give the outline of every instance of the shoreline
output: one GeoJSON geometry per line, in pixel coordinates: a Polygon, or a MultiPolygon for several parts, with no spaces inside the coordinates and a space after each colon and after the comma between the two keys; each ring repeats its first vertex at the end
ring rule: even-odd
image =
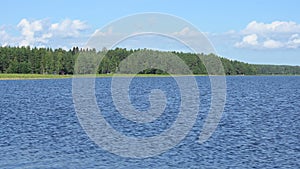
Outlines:
{"type": "Polygon", "coordinates": [[[0,74],[0,80],[31,80],[48,79],[59,79],[68,78],[72,78],[72,75],[60,75],[44,74],[0,74]]]}
{"type": "MultiPolygon", "coordinates": [[[[43,74],[0,74],[0,80],[38,80],[57,79],[77,78],[82,78],[86,77],[95,78],[115,77],[174,77],[193,76],[209,76],[205,74],[187,75],[177,75],[159,74],[97,74],[77,75],[63,75],[43,74]]],[[[300,76],[300,75],[269,75],[265,74],[267,75],[224,75],[229,77],[232,76],[236,76],[240,77],[245,76],[300,76]]]]}
{"type": "MultiPolygon", "coordinates": [[[[0,74],[0,81],[3,80],[38,80],[57,79],[78,78],[98,78],[117,77],[141,77],[172,77],[171,75],[163,74],[159,75],[161,74],[94,74],[76,75],[61,75],[33,74],[0,74]]],[[[174,77],[181,76],[208,76],[206,75],[173,75],[174,77]]]]}

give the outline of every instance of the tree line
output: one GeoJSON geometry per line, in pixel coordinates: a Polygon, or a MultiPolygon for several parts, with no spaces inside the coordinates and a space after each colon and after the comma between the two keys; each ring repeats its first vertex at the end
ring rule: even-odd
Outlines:
{"type": "MultiPolygon", "coordinates": [[[[128,69],[120,69],[120,62],[135,53],[142,51],[145,56],[147,53],[152,56],[176,55],[186,64],[193,74],[208,74],[201,58],[218,57],[214,54],[200,54],[177,52],[167,52],[144,49],[129,50],[121,48],[117,48],[110,50],[104,49],[100,51],[96,51],[95,49],[80,49],[74,46],[71,50],[44,48],[16,47],[0,47],[0,73],[46,74],[73,74],[77,69],[77,73],[96,73],[103,74],[119,72],[120,73],[132,73],[128,70],[134,66],[131,65],[143,65],[146,69],[138,72],[142,74],[166,74],[167,72],[161,69],[153,68],[147,62],[139,63],[137,58],[125,63],[122,68],[126,67],[128,69]]],[[[226,75],[253,75],[262,74],[269,75],[273,74],[280,75],[291,75],[300,74],[300,66],[274,65],[266,65],[250,64],[234,60],[230,60],[225,58],[219,57],[223,65],[224,69],[226,75]]],[[[162,57],[166,59],[160,61],[163,67],[167,67],[171,64],[167,58],[169,57],[162,57]]]]}

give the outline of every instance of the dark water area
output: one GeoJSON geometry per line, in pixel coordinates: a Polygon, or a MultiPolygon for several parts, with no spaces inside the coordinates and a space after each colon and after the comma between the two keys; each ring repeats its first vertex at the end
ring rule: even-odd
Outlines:
{"type": "MultiPolygon", "coordinates": [[[[199,89],[200,103],[200,111],[195,124],[185,138],[177,145],[171,149],[157,156],[141,159],[122,157],[104,150],[90,139],[79,122],[76,113],[72,95],[72,79],[30,80],[0,80],[0,168],[300,168],[300,77],[296,76],[226,76],[227,90],[225,108],[217,128],[213,134],[206,142],[199,144],[197,140],[202,128],[210,106],[210,85],[208,77],[196,77],[199,89]]],[[[118,113],[111,97],[111,78],[96,78],[96,99],[103,116],[114,129],[127,136],[134,137],[152,137],[171,127],[178,114],[180,105],[180,92],[176,83],[171,77],[153,77],[149,78],[137,77],[131,83],[129,93],[132,104],[137,110],[146,111],[150,108],[149,95],[152,89],[162,90],[166,97],[166,107],[162,115],[153,122],[144,124],[132,122],[118,113]]]]}

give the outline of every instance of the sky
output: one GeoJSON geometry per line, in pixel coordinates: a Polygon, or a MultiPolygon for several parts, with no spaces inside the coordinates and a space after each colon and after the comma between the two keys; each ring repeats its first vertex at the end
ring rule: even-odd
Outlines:
{"type": "MultiPolygon", "coordinates": [[[[0,28],[0,46],[27,46],[60,48],[69,49],[74,46],[84,46],[90,38],[96,32],[104,34],[117,35],[121,33],[116,30],[123,30],[114,28],[105,32],[102,28],[110,28],[107,26],[121,19],[134,14],[149,12],[168,14],[182,19],[204,34],[214,47],[216,54],[229,59],[258,64],[271,64],[300,65],[300,13],[299,11],[300,1],[294,0],[256,0],[246,1],[228,0],[224,1],[220,0],[201,1],[157,0],[134,0],[118,1],[114,0],[104,1],[95,1],[87,0],[83,1],[65,0],[28,0],[24,1],[14,0],[3,0],[1,3],[0,28]]],[[[170,30],[170,35],[180,34],[193,35],[194,30],[190,27],[180,27],[181,30],[170,30]]],[[[135,46],[130,42],[135,42],[142,41],[149,38],[135,37],[126,43],[135,46]]],[[[170,42],[156,37],[155,42],[167,43],[170,42]]],[[[170,50],[181,50],[181,48],[177,48],[171,45],[170,50]]],[[[151,43],[145,43],[151,47],[151,43]]]]}

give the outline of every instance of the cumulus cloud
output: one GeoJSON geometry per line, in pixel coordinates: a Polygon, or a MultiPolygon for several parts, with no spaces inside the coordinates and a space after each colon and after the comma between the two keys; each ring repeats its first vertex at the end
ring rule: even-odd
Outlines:
{"type": "Polygon", "coordinates": [[[35,31],[39,31],[43,30],[42,21],[40,20],[35,21],[31,22],[30,22],[26,19],[22,19],[17,26],[17,27],[21,28],[22,34],[25,36],[33,36],[35,31]]]}
{"type": "Polygon", "coordinates": [[[88,27],[88,25],[86,23],[79,20],[74,20],[66,19],[59,23],[57,23],[51,24],[50,30],[53,34],[64,37],[78,37],[82,31],[86,30],[88,27]]]}
{"type": "Polygon", "coordinates": [[[266,23],[254,21],[251,21],[243,31],[243,33],[249,34],[250,33],[264,34],[277,33],[291,33],[300,32],[300,25],[295,22],[277,21],[272,22],[270,23],[266,23]]]}
{"type": "Polygon", "coordinates": [[[49,46],[53,47],[66,46],[73,47],[70,45],[77,45],[73,43],[77,41],[79,45],[83,43],[80,41],[86,41],[87,35],[86,31],[89,27],[85,22],[78,20],[73,20],[67,19],[60,21],[62,22],[51,23],[51,21],[47,19],[35,20],[29,20],[24,18],[15,26],[9,26],[4,25],[0,27],[0,45],[3,46],[37,46],[35,47],[42,46],[49,46]]]}
{"type": "Polygon", "coordinates": [[[288,43],[287,44],[288,48],[300,48],[300,35],[298,34],[293,34],[289,39],[288,43]]]}
{"type": "Polygon", "coordinates": [[[23,35],[23,40],[18,44],[21,46],[26,46],[31,45],[37,42],[43,42],[47,40],[40,37],[36,38],[36,33],[39,32],[43,31],[43,25],[42,20],[30,21],[29,21],[26,19],[22,19],[17,26],[21,31],[22,37],[23,35]]]}
{"type": "Polygon", "coordinates": [[[284,46],[284,44],[282,42],[270,39],[263,42],[263,47],[272,49],[273,48],[280,48],[284,46]]]}
{"type": "Polygon", "coordinates": [[[4,30],[6,29],[1,28],[0,31],[0,44],[2,47],[11,45],[12,46],[18,45],[18,43],[16,42],[18,42],[22,39],[19,37],[14,37],[10,35],[7,31],[4,30]]]}
{"type": "Polygon", "coordinates": [[[8,34],[7,34],[5,30],[0,30],[0,35],[1,39],[6,38],[8,34]]]}
{"type": "Polygon", "coordinates": [[[7,35],[6,31],[2,30],[0,30],[0,41],[1,39],[0,43],[2,47],[9,45],[8,44],[5,40],[8,38],[8,33],[7,35]]]}
{"type": "Polygon", "coordinates": [[[289,48],[300,48],[300,36],[299,38],[300,30],[300,24],[295,23],[297,22],[275,21],[270,23],[266,23],[254,21],[251,21],[246,27],[246,28],[240,31],[241,39],[243,39],[239,42],[236,42],[234,46],[240,48],[249,48],[266,49],[289,48]]]}
{"type": "Polygon", "coordinates": [[[258,36],[256,34],[253,34],[245,36],[241,42],[238,42],[234,45],[237,47],[241,47],[254,46],[258,45],[258,40],[257,42],[258,36]]]}

